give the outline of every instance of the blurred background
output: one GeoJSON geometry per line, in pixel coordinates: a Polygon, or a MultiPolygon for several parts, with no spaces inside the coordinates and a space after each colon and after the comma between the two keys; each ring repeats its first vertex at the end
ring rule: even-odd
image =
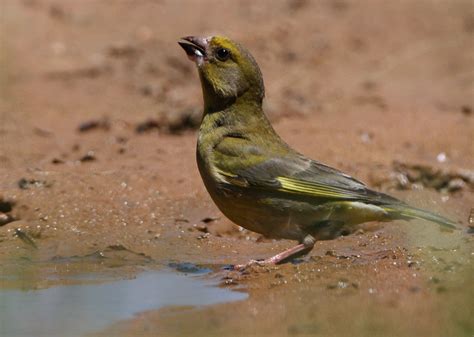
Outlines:
{"type": "MultiPolygon", "coordinates": [[[[390,2],[333,0],[243,1],[93,1],[6,0],[2,2],[2,75],[3,128],[15,128],[14,134],[24,132],[20,150],[15,140],[15,155],[3,159],[7,165],[27,160],[18,158],[20,153],[29,152],[37,158],[49,154],[66,141],[75,127],[85,120],[102,117],[134,124],[153,119],[166,129],[170,123],[173,129],[196,128],[200,118],[201,94],[194,65],[186,59],[176,42],[181,36],[223,34],[241,42],[253,53],[262,68],[267,90],[267,112],[273,120],[283,117],[311,117],[319,114],[318,125],[337,113],[342,130],[348,126],[346,115],[356,111],[361,120],[368,121],[360,114],[375,112],[377,117],[368,123],[379,122],[378,128],[390,127],[404,129],[431,119],[451,114],[462,116],[471,114],[473,99],[473,47],[474,17],[472,0],[441,1],[431,0],[390,2]],[[52,132],[63,141],[54,142],[27,136],[30,132],[27,127],[44,129],[52,132]],[[385,116],[393,113],[397,117],[388,125],[383,124],[385,116]],[[37,143],[49,143],[36,154],[37,143]],[[405,122],[416,114],[416,121],[405,122]],[[20,120],[22,131],[16,129],[20,120]],[[430,117],[428,111],[438,114],[430,117]]],[[[452,134],[437,136],[425,134],[449,143],[452,134]]],[[[7,144],[15,135],[8,135],[7,144]]]]}

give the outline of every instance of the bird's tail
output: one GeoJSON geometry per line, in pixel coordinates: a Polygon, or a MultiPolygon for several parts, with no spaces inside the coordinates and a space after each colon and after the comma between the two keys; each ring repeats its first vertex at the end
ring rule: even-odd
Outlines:
{"type": "Polygon", "coordinates": [[[389,215],[395,219],[421,219],[436,223],[446,228],[453,229],[458,229],[457,225],[454,221],[433,213],[406,205],[387,205],[381,206],[389,215]]]}

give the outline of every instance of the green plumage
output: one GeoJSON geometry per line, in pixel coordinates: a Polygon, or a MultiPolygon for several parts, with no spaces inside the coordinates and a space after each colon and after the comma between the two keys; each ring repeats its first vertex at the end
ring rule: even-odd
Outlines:
{"type": "Polygon", "coordinates": [[[434,222],[449,228],[455,228],[455,222],[426,211],[414,208],[388,195],[368,189],[364,184],[337,170],[305,157],[292,149],[277,135],[262,110],[264,91],[262,76],[256,62],[247,50],[238,44],[224,37],[200,38],[191,37],[180,43],[191,58],[197,63],[203,91],[204,103],[204,112],[197,145],[197,159],[200,172],[206,187],[217,206],[230,219],[241,226],[269,237],[293,239],[303,243],[309,237],[317,239],[332,238],[356,224],[368,221],[387,221],[397,219],[422,219],[434,222]]]}

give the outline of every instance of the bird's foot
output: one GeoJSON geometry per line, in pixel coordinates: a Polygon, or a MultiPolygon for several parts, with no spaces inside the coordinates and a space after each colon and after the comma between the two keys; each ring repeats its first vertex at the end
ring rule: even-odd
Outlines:
{"type": "Polygon", "coordinates": [[[239,271],[243,271],[252,266],[264,266],[269,264],[268,261],[270,259],[265,259],[267,260],[251,260],[247,263],[245,264],[241,264],[233,265],[232,270],[239,271]]]}
{"type": "Polygon", "coordinates": [[[264,266],[275,265],[287,262],[295,258],[307,254],[313,249],[314,243],[313,241],[309,243],[303,243],[282,252],[274,256],[264,260],[251,260],[246,264],[234,265],[232,270],[243,271],[252,266],[264,266]]]}

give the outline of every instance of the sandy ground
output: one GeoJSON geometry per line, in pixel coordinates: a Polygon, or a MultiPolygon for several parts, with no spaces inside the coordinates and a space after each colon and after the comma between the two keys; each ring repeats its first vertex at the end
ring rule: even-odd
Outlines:
{"type": "Polygon", "coordinates": [[[250,292],[246,301],[201,308],[173,308],[143,313],[97,334],[102,336],[231,335],[278,336],[472,336],[474,307],[473,238],[467,233],[469,212],[474,205],[474,46],[474,6],[472,1],[259,1],[75,1],[5,0],[0,3],[0,114],[0,271],[4,275],[28,271],[20,281],[2,281],[3,287],[43,287],[53,285],[41,275],[103,270],[119,265],[133,272],[138,267],[158,268],[173,261],[211,266],[222,285],[250,292]],[[194,150],[202,100],[197,73],[176,42],[183,35],[227,34],[249,48],[261,66],[266,85],[266,111],[283,138],[302,153],[340,169],[377,188],[420,207],[436,211],[458,221],[461,231],[446,233],[425,222],[369,224],[355,234],[316,244],[314,251],[300,263],[268,268],[254,268],[245,273],[221,271],[220,266],[266,257],[294,244],[290,241],[271,241],[231,224],[212,203],[200,179],[195,162],[194,150]]]}

